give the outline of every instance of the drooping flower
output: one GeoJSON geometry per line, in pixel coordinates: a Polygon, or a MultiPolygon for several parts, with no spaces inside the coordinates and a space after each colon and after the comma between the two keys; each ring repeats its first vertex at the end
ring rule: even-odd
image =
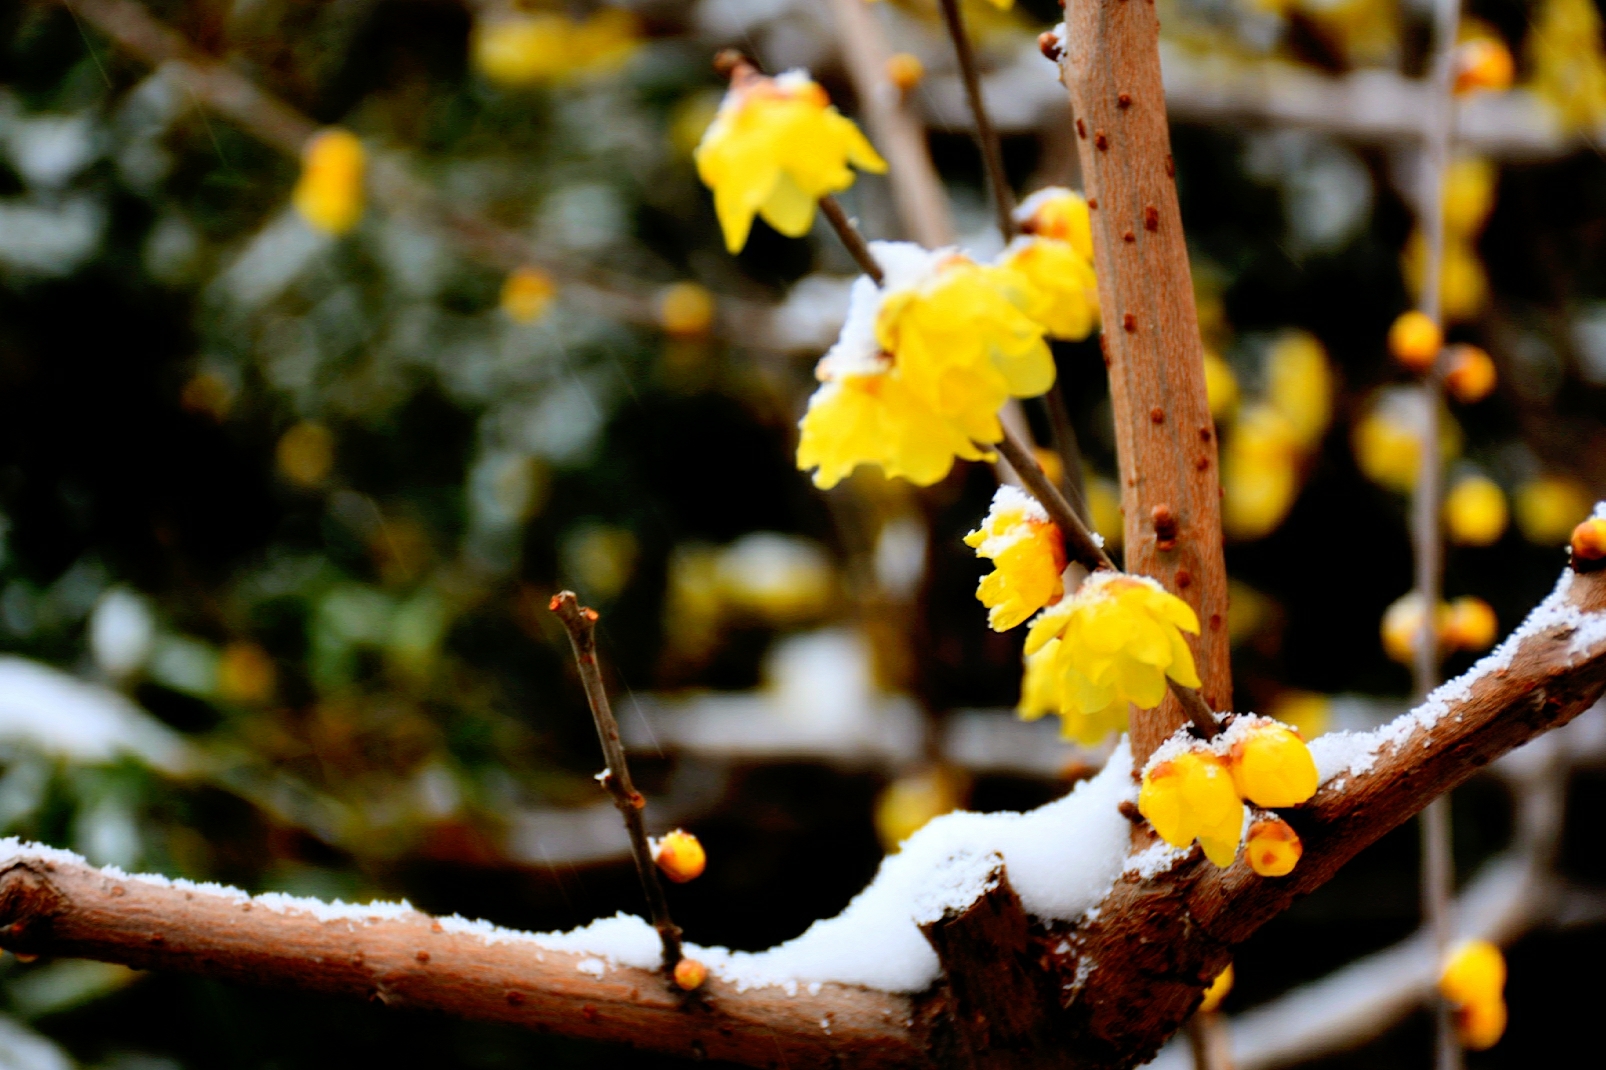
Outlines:
{"type": "Polygon", "coordinates": [[[733,69],[730,89],[694,154],[700,178],[714,193],[716,210],[730,253],[738,252],[745,246],[755,214],[786,236],[799,237],[811,229],[819,197],[847,189],[855,181],[851,166],[880,174],[887,166],[855,124],[832,107],[826,92],[801,69],[770,79],[747,64],[740,63],[733,69]]]}
{"type": "Polygon", "coordinates": [[[1282,877],[1293,871],[1302,855],[1302,844],[1297,834],[1286,822],[1274,816],[1259,818],[1251,824],[1244,853],[1254,872],[1263,877],[1282,877]]]}
{"type": "Polygon", "coordinates": [[[1139,810],[1163,840],[1175,847],[1187,847],[1197,839],[1209,860],[1221,868],[1232,864],[1239,844],[1245,810],[1224,760],[1204,746],[1153,763],[1144,775],[1138,801],[1139,810]]]}
{"type": "Polygon", "coordinates": [[[996,631],[1008,631],[1063,595],[1062,574],[1066,565],[1063,538],[1040,503],[1015,487],[1004,485],[997,490],[990,510],[981,527],[965,535],[965,543],[975,549],[978,557],[993,560],[995,569],[979,582],[976,596],[989,610],[989,625],[996,631]]]}
{"type": "Polygon", "coordinates": [[[882,287],[865,277],[856,281],[841,336],[815,369],[821,382],[801,422],[798,468],[816,468],[815,483],[824,489],[834,485],[860,464],[879,464],[886,474],[926,486],[945,477],[955,458],[984,459],[986,446],[1003,438],[997,412],[1009,398],[1039,395],[1053,383],[1054,365],[1040,330],[1021,310],[1022,295],[1009,276],[949,250],[930,252],[908,243],[874,242],[870,248],[886,274],[882,287]]]}
{"type": "Polygon", "coordinates": [[[1014,218],[1023,233],[1043,238],[1053,239],[1069,244],[1082,259],[1091,263],[1094,258],[1089,210],[1085,197],[1065,187],[1045,187],[1025,198],[1015,209],[1014,218]]]}
{"type": "Polygon", "coordinates": [[[329,127],[310,137],[302,151],[302,171],[292,196],[293,205],[309,225],[330,235],[339,236],[351,230],[361,218],[365,201],[363,183],[367,156],[356,135],[340,127],[329,127]]]}
{"type": "Polygon", "coordinates": [[[1088,746],[1097,745],[1113,734],[1124,732],[1128,729],[1128,706],[1124,703],[1114,703],[1100,710],[1085,712],[1062,701],[1062,677],[1057,670],[1057,655],[1061,640],[1052,638],[1042,648],[1026,657],[1020,700],[1016,710],[1023,720],[1036,720],[1047,714],[1057,714],[1060,719],[1062,738],[1088,746]]]}
{"type": "Polygon", "coordinates": [[[1050,337],[1070,341],[1085,339],[1098,324],[1098,298],[1096,280],[1092,264],[1066,242],[1049,238],[1022,236],[1014,239],[999,256],[998,267],[1016,274],[1026,298],[1025,311],[1050,337]]]}
{"type": "Polygon", "coordinates": [[[1240,796],[1258,806],[1268,808],[1296,806],[1308,800],[1316,791],[1319,781],[1316,765],[1306,744],[1291,728],[1266,718],[1240,718],[1229,731],[1230,748],[1228,762],[1234,785],[1240,796]]]}
{"type": "Polygon", "coordinates": [[[1051,640],[1059,641],[1044,671],[1056,693],[1056,707],[1079,716],[1109,718],[1124,714],[1128,701],[1146,710],[1159,705],[1167,692],[1167,677],[1189,687],[1201,686],[1194,660],[1182,632],[1199,633],[1198,619],[1192,608],[1151,579],[1102,570],[1087,578],[1076,592],[1040,614],[1032,624],[1024,649],[1028,657],[1046,649],[1051,640]]]}
{"type": "Polygon", "coordinates": [[[1438,982],[1440,993],[1456,1010],[1456,1023],[1463,1045],[1474,1050],[1483,1050],[1493,1046],[1504,1032],[1507,1014],[1503,995],[1506,976],[1506,964],[1498,947],[1486,941],[1470,940],[1460,943],[1448,956],[1438,982]]]}

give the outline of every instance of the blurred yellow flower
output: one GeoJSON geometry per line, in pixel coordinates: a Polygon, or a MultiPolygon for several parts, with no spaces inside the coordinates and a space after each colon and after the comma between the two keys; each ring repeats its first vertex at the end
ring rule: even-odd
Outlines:
{"type": "Polygon", "coordinates": [[[1119,488],[1111,480],[1093,475],[1085,484],[1086,498],[1090,520],[1094,529],[1104,540],[1106,549],[1113,552],[1121,547],[1124,537],[1124,519],[1119,488]]]}
{"type": "Polygon", "coordinates": [[[978,557],[993,560],[995,569],[981,579],[976,592],[978,599],[989,608],[989,626],[996,631],[1007,631],[1023,622],[1045,606],[1060,599],[1064,590],[1061,576],[1066,566],[1064,543],[1058,528],[1052,523],[1042,505],[1014,486],[1004,485],[997,489],[989,512],[980,527],[965,536],[964,542],[976,550],[978,557]]]}
{"type": "Polygon", "coordinates": [[[1441,640],[1446,647],[1475,652],[1484,650],[1492,645],[1498,634],[1498,621],[1493,609],[1487,602],[1472,596],[1462,596],[1451,602],[1441,630],[1441,640]]]}
{"type": "Polygon", "coordinates": [[[907,94],[921,82],[925,74],[924,65],[918,57],[908,52],[898,52],[887,58],[884,72],[888,80],[900,93],[907,94]]]}
{"type": "Polygon", "coordinates": [[[339,236],[349,232],[361,218],[365,204],[364,185],[366,155],[361,143],[352,133],[340,127],[329,127],[313,135],[302,150],[302,170],[292,196],[294,207],[309,225],[327,234],[339,236]]]}
{"type": "Polygon", "coordinates": [[[471,43],[473,65],[490,81],[508,87],[521,87],[616,69],[629,59],[640,45],[640,27],[634,15],[620,7],[603,7],[582,21],[557,12],[520,13],[480,19],[475,26],[471,43]]]}
{"type": "Polygon", "coordinates": [[[1606,117],[1606,54],[1602,53],[1600,15],[1592,0],[1542,0],[1526,42],[1532,72],[1531,87],[1555,108],[1563,126],[1570,130],[1592,129],[1606,117]]]}
{"type": "Polygon", "coordinates": [[[935,766],[924,771],[899,777],[891,782],[876,799],[874,810],[874,825],[883,849],[889,853],[897,851],[901,844],[932,819],[957,809],[963,800],[964,786],[962,777],[945,767],[935,766]]]}
{"type": "Polygon", "coordinates": [[[1446,496],[1444,503],[1444,519],[1447,532],[1452,542],[1462,545],[1487,546],[1497,541],[1505,531],[1509,519],[1505,494],[1496,482],[1483,475],[1473,475],[1458,480],[1446,496]]]}
{"type": "Polygon", "coordinates": [[[1299,491],[1299,465],[1302,452],[1297,434],[1291,422],[1269,404],[1257,403],[1244,410],[1224,443],[1221,464],[1224,528],[1231,538],[1250,540],[1266,536],[1283,522],[1299,491]]]}
{"type": "Polygon", "coordinates": [[[1055,707],[1085,716],[1114,717],[1113,707],[1123,713],[1128,702],[1147,710],[1159,705],[1167,691],[1167,677],[1187,687],[1200,687],[1193,656],[1182,632],[1199,634],[1198,618],[1190,606],[1149,578],[1101,570],[1088,577],[1076,592],[1040,614],[1032,624],[1024,647],[1028,657],[1045,648],[1052,639],[1060,640],[1047,670],[1050,680],[1042,686],[1057,688],[1055,707]]]}
{"type": "Polygon", "coordinates": [[[849,188],[855,179],[851,166],[879,173],[887,166],[855,124],[835,110],[824,90],[800,70],[771,79],[744,63],[733,69],[730,90],[694,153],[700,178],[714,193],[716,210],[730,253],[745,247],[754,216],[759,215],[784,236],[800,237],[811,229],[819,197],[849,188]]]}
{"type": "Polygon", "coordinates": [[[1503,91],[1510,88],[1514,77],[1514,61],[1510,51],[1500,39],[1489,37],[1477,37],[1458,44],[1454,58],[1455,68],[1454,92],[1459,96],[1478,91],[1503,91]]]}
{"type": "Polygon", "coordinates": [[[556,292],[556,286],[549,274],[536,268],[521,267],[508,274],[504,282],[500,296],[500,306],[504,314],[517,323],[532,323],[544,316],[556,292]]]}
{"type": "Polygon", "coordinates": [[[1399,315],[1390,327],[1388,334],[1388,347],[1391,355],[1403,366],[1413,371],[1422,372],[1432,367],[1443,345],[1443,337],[1439,326],[1432,318],[1420,311],[1412,310],[1399,315]]]}
{"type": "MultiPolygon", "coordinates": [[[[1487,649],[1498,636],[1498,623],[1495,613],[1487,602],[1472,596],[1464,596],[1448,603],[1440,602],[1435,620],[1436,640],[1441,650],[1462,650],[1475,652],[1487,649]]],[[[1407,666],[1413,665],[1422,619],[1422,601],[1414,591],[1394,601],[1383,616],[1380,629],[1385,651],[1392,660],[1407,666]]]]}
{"type": "Polygon", "coordinates": [[[1566,544],[1575,525],[1589,516],[1593,507],[1593,499],[1584,486],[1571,477],[1559,475],[1545,475],[1526,482],[1519,487],[1515,496],[1515,511],[1519,530],[1531,542],[1545,547],[1566,544]]]}
{"type": "Polygon", "coordinates": [[[1163,841],[1175,847],[1188,847],[1196,838],[1210,861],[1221,868],[1231,865],[1237,853],[1246,807],[1235,790],[1228,769],[1220,757],[1205,749],[1194,749],[1152,764],[1143,777],[1137,807],[1163,841]]]}
{"type": "Polygon", "coordinates": [[[1036,191],[1021,202],[1015,210],[1014,217],[1023,234],[1066,242],[1090,265],[1094,258],[1089,208],[1083,195],[1064,187],[1046,187],[1036,191]]]}
{"type": "Polygon", "coordinates": [[[303,421],[290,428],[279,440],[276,451],[277,464],[280,472],[292,482],[304,487],[314,487],[322,483],[330,473],[333,462],[333,437],[327,428],[317,422],[303,421]]]}
{"type": "Polygon", "coordinates": [[[1231,990],[1235,979],[1233,966],[1229,964],[1217,975],[1205,991],[1200,1005],[1198,1009],[1200,1013],[1211,1013],[1217,1010],[1231,990]]]}
{"type": "Polygon", "coordinates": [[[1305,449],[1314,448],[1325,432],[1331,419],[1333,378],[1324,346],[1309,332],[1295,330],[1284,333],[1271,347],[1266,356],[1266,398],[1273,409],[1285,418],[1296,442],[1305,449]]]}
{"type": "MultiPolygon", "coordinates": [[[[1408,494],[1414,486],[1420,469],[1420,442],[1426,402],[1420,391],[1406,387],[1392,387],[1379,392],[1352,431],[1352,445],[1358,466],[1369,479],[1391,490],[1408,494]]],[[[1448,460],[1460,452],[1462,431],[1456,421],[1441,407],[1439,419],[1441,458],[1448,460]]]]}
{"type": "MultiPolygon", "coordinates": [[[[1486,271],[1478,255],[1472,238],[1446,232],[1441,264],[1440,293],[1441,315],[1446,322],[1464,321],[1476,315],[1486,304],[1489,287],[1486,271]]],[[[1420,296],[1425,260],[1425,243],[1420,231],[1413,230],[1401,255],[1401,268],[1413,296],[1420,296]]]]}
{"type": "Polygon", "coordinates": [[[1206,350],[1204,357],[1204,370],[1208,404],[1212,417],[1219,425],[1231,419],[1237,408],[1240,392],[1238,381],[1230,365],[1213,351],[1206,350]]]}
{"type": "Polygon", "coordinates": [[[1473,404],[1488,396],[1496,385],[1497,373],[1494,363],[1487,353],[1479,347],[1464,343],[1451,346],[1446,356],[1445,385],[1450,394],[1463,404],[1473,404]]]}
{"type": "Polygon", "coordinates": [[[217,662],[217,685],[219,696],[229,701],[252,704],[265,702],[272,697],[277,673],[272,659],[264,649],[256,643],[245,641],[234,641],[225,646],[217,662]]]}
{"type": "Polygon", "coordinates": [[[707,334],[713,323],[716,309],[714,297],[705,287],[693,282],[678,282],[666,287],[660,296],[658,304],[659,322],[667,334],[679,338],[694,338],[707,334]]]}
{"type": "Polygon", "coordinates": [[[1302,855],[1302,843],[1292,827],[1279,818],[1272,816],[1256,820],[1251,824],[1245,846],[1245,855],[1255,873],[1264,877],[1282,877],[1293,871],[1302,855]]]}
{"type": "Polygon", "coordinates": [[[1271,709],[1271,718],[1292,726],[1303,738],[1312,739],[1326,732],[1331,719],[1331,702],[1328,696],[1319,693],[1295,690],[1280,692],[1271,709]]]}
{"type": "Polygon", "coordinates": [[[1457,1025],[1463,1044],[1474,1050],[1482,1050],[1493,1046],[1504,1032],[1506,1013],[1503,995],[1506,979],[1506,963],[1498,947],[1486,941],[1470,940],[1457,945],[1448,956],[1438,980],[1440,995],[1457,1010],[1457,1025]]]}
{"type": "Polygon", "coordinates": [[[1446,171],[1443,183],[1443,205],[1444,225],[1447,233],[1462,237],[1474,237],[1482,230],[1494,206],[1498,174],[1498,167],[1488,158],[1473,156],[1461,156],[1453,160],[1446,171]]]}
{"type": "Polygon", "coordinates": [[[1304,741],[1289,727],[1267,719],[1242,718],[1229,730],[1230,748],[1227,759],[1234,786],[1241,798],[1265,809],[1296,806],[1308,800],[1316,791],[1319,778],[1314,760],[1304,741]]]}
{"type": "Polygon", "coordinates": [[[1025,296],[1024,311],[1050,338],[1072,341],[1086,338],[1098,324],[1098,292],[1093,267],[1070,243],[1050,238],[1024,236],[1015,238],[999,257],[998,267],[1015,275],[1025,296]]]}

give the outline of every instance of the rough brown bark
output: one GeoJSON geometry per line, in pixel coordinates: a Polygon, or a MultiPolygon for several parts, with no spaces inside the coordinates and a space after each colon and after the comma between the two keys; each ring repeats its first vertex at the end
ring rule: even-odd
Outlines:
{"type": "MultiPolygon", "coordinates": [[[[1203,629],[1194,647],[1206,700],[1216,711],[1230,707],[1232,699],[1226,622],[1227,582],[1221,539],[1217,445],[1205,391],[1201,344],[1186,247],[1175,186],[1158,52],[1158,21],[1152,0],[1073,0],[1065,6],[1066,30],[1061,68],[1074,108],[1079,157],[1090,208],[1103,327],[1101,337],[1109,373],[1123,494],[1125,569],[1154,577],[1193,606],[1203,629]]],[[[1134,716],[1131,735],[1139,764],[1186,719],[1174,696],[1156,711],[1134,716]]]]}

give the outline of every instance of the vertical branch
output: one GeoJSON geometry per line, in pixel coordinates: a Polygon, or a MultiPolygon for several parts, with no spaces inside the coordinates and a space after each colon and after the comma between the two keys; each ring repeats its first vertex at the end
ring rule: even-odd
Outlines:
{"type": "Polygon", "coordinates": [[[626,824],[633,856],[647,899],[652,922],[660,937],[664,953],[663,970],[670,975],[682,957],[679,928],[670,919],[667,901],[647,842],[642,813],[646,800],[633,786],[620,735],[598,667],[595,643],[596,610],[580,606],[576,594],[562,590],[548,604],[567,629],[607,765],[599,779],[611,795],[626,824]]]}
{"type": "Polygon", "coordinates": [[[1014,197],[1004,169],[999,138],[986,109],[972,45],[959,8],[959,0],[941,0],[941,7],[948,32],[953,42],[960,71],[977,130],[977,136],[989,182],[1000,232],[1006,244],[1015,234],[1014,211],[1014,197]]]}
{"type": "MultiPolygon", "coordinates": [[[[1434,7],[1434,53],[1422,135],[1419,224],[1423,232],[1425,251],[1419,310],[1436,323],[1442,322],[1441,285],[1444,236],[1443,185],[1450,160],[1455,115],[1454,54],[1462,0],[1436,0],[1434,7]]],[[[1439,415],[1443,400],[1442,371],[1437,361],[1423,378],[1424,410],[1419,472],[1412,503],[1416,589],[1424,610],[1414,658],[1415,693],[1420,702],[1438,685],[1441,665],[1437,629],[1437,608],[1442,596],[1443,546],[1440,527],[1443,475],[1439,446],[1439,415]]],[[[1453,871],[1450,801],[1448,793],[1431,802],[1421,815],[1421,904],[1441,962],[1446,954],[1454,932],[1451,911],[1453,871]]],[[[1463,1060],[1448,1005],[1441,999],[1435,1002],[1437,1070],[1458,1070],[1463,1060]]]]}
{"type": "MultiPolygon", "coordinates": [[[[1212,709],[1226,709],[1233,701],[1226,626],[1227,582],[1222,546],[1216,437],[1205,391],[1202,347],[1175,184],[1158,53],[1158,22],[1154,4],[1135,0],[1069,0],[1061,71],[1071,97],[1080,161],[1090,209],[1103,329],[1100,338],[1109,372],[1125,518],[1125,561],[1128,571],[1149,574],[1196,609],[1203,631],[1193,646],[1203,684],[1202,696],[1212,709]]],[[[1139,765],[1188,717],[1175,697],[1155,710],[1136,713],[1131,724],[1134,755],[1139,765]]]]}
{"type": "Polygon", "coordinates": [[[900,221],[909,238],[932,250],[953,243],[955,235],[947,194],[931,157],[922,120],[886,75],[887,61],[891,54],[880,22],[865,0],[831,0],[839,43],[846,66],[875,143],[889,162],[888,178],[900,221]]]}

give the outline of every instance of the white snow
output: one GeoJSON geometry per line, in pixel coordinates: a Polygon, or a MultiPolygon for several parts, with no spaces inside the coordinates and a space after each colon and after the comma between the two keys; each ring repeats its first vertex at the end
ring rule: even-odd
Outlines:
{"type": "Polygon", "coordinates": [[[816,377],[824,382],[846,377],[884,373],[888,365],[876,338],[875,327],[884,297],[892,291],[918,286],[931,276],[942,261],[955,253],[953,249],[930,251],[914,243],[874,241],[868,244],[872,254],[883,270],[884,284],[878,287],[867,275],[856,279],[851,289],[847,314],[838,339],[817,365],[816,377]]]}
{"type": "Polygon", "coordinates": [[[90,764],[112,763],[119,755],[131,755],[156,768],[177,774],[192,763],[185,740],[116,692],[86,682],[47,665],[16,656],[0,655],[0,741],[22,743],[50,755],[90,764]]]}

